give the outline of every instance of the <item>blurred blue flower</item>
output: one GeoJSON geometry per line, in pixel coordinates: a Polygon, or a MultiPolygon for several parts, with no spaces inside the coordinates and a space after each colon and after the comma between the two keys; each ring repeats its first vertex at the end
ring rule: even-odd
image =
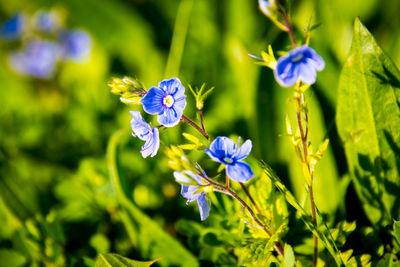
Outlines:
{"type": "Polygon", "coordinates": [[[324,61],[313,49],[306,45],[302,45],[302,46],[294,49],[289,52],[288,56],[281,56],[277,62],[277,65],[274,71],[275,78],[281,86],[285,87],[289,87],[296,84],[299,78],[303,83],[307,84],[311,84],[315,83],[316,79],[316,71],[320,71],[324,69],[325,65],[324,61]]]}
{"type": "Polygon", "coordinates": [[[4,22],[1,26],[0,31],[0,37],[1,39],[10,40],[14,40],[20,38],[22,34],[23,30],[25,26],[26,20],[25,16],[21,13],[17,13],[12,17],[4,22]]]}
{"type": "Polygon", "coordinates": [[[60,22],[59,15],[57,12],[53,11],[43,11],[43,10],[37,12],[34,17],[35,21],[35,25],[39,30],[43,32],[48,33],[52,32],[60,28],[60,22]]]}
{"type": "Polygon", "coordinates": [[[164,80],[160,82],[158,87],[151,87],[145,96],[140,100],[143,105],[143,109],[149,114],[153,115],[158,114],[157,121],[161,124],[167,127],[171,127],[178,124],[183,113],[183,111],[186,105],[186,96],[184,93],[185,89],[178,78],[173,78],[168,80],[164,80]]]}
{"type": "Polygon", "coordinates": [[[260,0],[258,1],[259,3],[259,7],[262,12],[267,16],[269,17],[271,15],[271,11],[270,10],[274,4],[275,0],[260,0]]]}
{"type": "Polygon", "coordinates": [[[199,210],[201,219],[203,222],[209,215],[210,207],[205,196],[205,191],[196,193],[199,189],[199,185],[203,185],[202,176],[197,175],[190,171],[185,171],[181,172],[175,171],[174,176],[177,182],[191,184],[194,180],[198,185],[188,185],[181,184],[181,195],[188,200],[187,201],[186,204],[196,200],[198,205],[199,210]],[[190,176],[193,180],[190,179],[186,176],[190,176]]]}
{"type": "Polygon", "coordinates": [[[235,181],[240,182],[246,182],[250,179],[254,177],[254,173],[252,171],[250,167],[247,163],[240,161],[246,158],[250,153],[252,148],[252,144],[251,140],[246,140],[240,147],[240,137],[237,147],[233,140],[227,137],[223,137],[219,136],[210,144],[210,148],[206,148],[205,151],[209,156],[213,160],[222,164],[226,165],[226,173],[229,178],[235,181]]]}
{"type": "Polygon", "coordinates": [[[8,60],[10,67],[17,73],[22,75],[36,78],[45,79],[51,78],[54,74],[55,69],[58,57],[58,47],[56,43],[45,41],[34,41],[29,43],[24,50],[20,51],[13,52],[9,55],[8,60]]]}
{"type": "Polygon", "coordinates": [[[150,125],[144,121],[139,111],[129,111],[132,116],[131,122],[131,127],[133,132],[133,136],[137,137],[141,140],[145,141],[145,144],[142,146],[141,151],[143,158],[145,158],[149,156],[154,157],[157,153],[160,145],[159,134],[158,128],[151,129],[150,125]]]}
{"type": "Polygon", "coordinates": [[[63,49],[63,55],[67,58],[72,60],[76,62],[82,62],[86,60],[90,54],[92,45],[91,38],[88,33],[82,30],[73,30],[66,32],[62,33],[60,38],[60,42],[63,49]]]}

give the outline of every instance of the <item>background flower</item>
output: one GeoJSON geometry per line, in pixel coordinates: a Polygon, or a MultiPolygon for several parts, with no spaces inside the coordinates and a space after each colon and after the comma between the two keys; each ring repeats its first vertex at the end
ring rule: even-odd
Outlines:
{"type": "Polygon", "coordinates": [[[226,165],[226,172],[229,178],[238,182],[246,182],[250,179],[254,177],[254,173],[252,171],[250,167],[247,163],[240,161],[248,156],[252,148],[252,144],[251,140],[246,140],[241,147],[239,146],[240,138],[239,139],[237,147],[233,140],[227,137],[223,137],[219,136],[211,143],[210,148],[206,148],[205,151],[213,160],[222,164],[226,165]]]}
{"type": "Polygon", "coordinates": [[[0,37],[1,39],[10,40],[14,40],[20,38],[24,28],[26,24],[26,20],[25,16],[21,13],[17,13],[12,17],[7,20],[1,25],[0,32],[0,37]]]}
{"type": "Polygon", "coordinates": [[[183,114],[183,111],[186,105],[186,96],[184,93],[185,89],[178,78],[173,78],[168,80],[164,80],[160,82],[158,87],[151,87],[145,96],[140,100],[143,105],[143,109],[148,113],[153,115],[158,114],[157,119],[159,123],[167,127],[171,127],[177,125],[180,119],[183,114]]]}

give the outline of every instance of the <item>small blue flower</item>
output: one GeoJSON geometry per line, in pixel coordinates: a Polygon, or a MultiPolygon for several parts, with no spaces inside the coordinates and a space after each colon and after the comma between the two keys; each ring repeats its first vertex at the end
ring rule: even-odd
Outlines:
{"type": "Polygon", "coordinates": [[[166,127],[170,127],[174,126],[178,124],[183,113],[183,111],[186,105],[186,96],[184,93],[185,89],[178,78],[173,78],[168,80],[164,80],[160,82],[158,87],[151,87],[144,97],[141,100],[145,112],[153,115],[158,114],[157,119],[158,122],[166,127]]]}
{"type": "Polygon", "coordinates": [[[43,10],[37,12],[34,17],[36,27],[41,31],[45,33],[50,33],[60,28],[60,22],[59,15],[57,12],[53,11],[43,11],[43,10]]]}
{"type": "Polygon", "coordinates": [[[227,137],[223,137],[219,136],[211,143],[210,148],[206,148],[205,151],[209,156],[213,160],[222,164],[226,165],[226,173],[229,178],[235,181],[240,182],[246,182],[255,176],[251,169],[249,165],[241,160],[245,159],[250,153],[252,148],[252,144],[251,140],[246,140],[240,147],[240,137],[237,147],[233,140],[227,137]]]}
{"type": "Polygon", "coordinates": [[[88,33],[82,30],[73,30],[71,31],[65,32],[61,34],[60,41],[63,49],[63,53],[65,57],[72,60],[76,62],[82,62],[86,60],[90,54],[92,42],[91,43],[91,38],[88,33]]]}
{"type": "Polygon", "coordinates": [[[45,41],[34,41],[30,42],[24,50],[11,53],[8,58],[9,64],[12,69],[17,73],[26,76],[43,79],[47,79],[51,78],[54,74],[55,69],[58,57],[59,48],[56,43],[45,41]]]}
{"type": "Polygon", "coordinates": [[[301,46],[290,51],[288,56],[281,56],[277,62],[277,65],[274,71],[275,77],[279,84],[285,87],[289,87],[295,84],[300,79],[303,83],[307,84],[311,84],[315,83],[316,79],[316,71],[320,71],[324,69],[325,65],[324,61],[313,49],[306,45],[301,46]]]}
{"type": "Polygon", "coordinates": [[[0,37],[1,39],[10,40],[14,40],[20,38],[22,34],[24,28],[26,24],[26,19],[24,15],[20,13],[18,13],[6,21],[1,25],[0,32],[0,37]]]}
{"type": "Polygon", "coordinates": [[[259,7],[260,9],[265,15],[269,17],[271,15],[271,11],[270,10],[274,4],[275,0],[259,0],[259,7]]]}
{"type": "Polygon", "coordinates": [[[137,137],[141,140],[145,141],[145,144],[142,146],[141,151],[143,158],[145,158],[149,156],[154,157],[157,153],[160,144],[158,127],[151,129],[150,125],[144,121],[139,111],[129,111],[133,118],[131,120],[131,127],[133,132],[133,136],[137,137]]]}
{"type": "Polygon", "coordinates": [[[190,176],[194,181],[198,183],[198,185],[187,185],[181,184],[181,195],[188,200],[187,201],[186,204],[196,200],[198,205],[199,210],[201,219],[203,222],[209,215],[210,207],[205,196],[205,192],[194,193],[198,190],[199,186],[203,184],[202,177],[197,175],[190,171],[185,171],[181,172],[175,171],[174,176],[177,181],[181,183],[187,183],[189,184],[194,182],[186,176],[190,176]]]}

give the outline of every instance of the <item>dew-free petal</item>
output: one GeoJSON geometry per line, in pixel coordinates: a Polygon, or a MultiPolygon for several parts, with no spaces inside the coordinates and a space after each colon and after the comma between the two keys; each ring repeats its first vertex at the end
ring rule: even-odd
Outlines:
{"type": "Polygon", "coordinates": [[[201,221],[204,221],[209,215],[210,207],[206,199],[205,194],[203,191],[197,199],[197,202],[201,219],[201,221]]]}
{"type": "Polygon", "coordinates": [[[144,145],[142,146],[141,153],[144,159],[150,155],[153,157],[157,154],[159,147],[160,143],[159,138],[159,132],[157,128],[154,128],[150,134],[144,145]]]}
{"type": "Polygon", "coordinates": [[[250,153],[252,148],[252,144],[251,140],[246,140],[237,150],[234,156],[235,159],[239,161],[247,157],[250,153]]]}
{"type": "Polygon", "coordinates": [[[148,135],[150,134],[151,130],[151,128],[149,124],[145,122],[141,115],[139,111],[130,111],[130,113],[132,116],[131,122],[130,122],[132,130],[137,137],[142,140],[145,141],[148,139],[148,135]]]}
{"type": "Polygon", "coordinates": [[[170,108],[164,108],[164,112],[159,114],[157,117],[157,120],[158,122],[166,127],[172,127],[178,124],[182,115],[182,111],[178,110],[176,110],[172,107],[170,108]]]}
{"type": "Polygon", "coordinates": [[[146,94],[140,101],[142,103],[144,111],[149,114],[154,115],[163,111],[163,106],[162,104],[164,92],[160,89],[156,87],[151,87],[146,94]]]}
{"type": "Polygon", "coordinates": [[[235,162],[234,164],[228,165],[226,169],[228,177],[233,180],[239,182],[246,182],[250,179],[254,177],[254,174],[248,164],[244,162],[235,162]]]}

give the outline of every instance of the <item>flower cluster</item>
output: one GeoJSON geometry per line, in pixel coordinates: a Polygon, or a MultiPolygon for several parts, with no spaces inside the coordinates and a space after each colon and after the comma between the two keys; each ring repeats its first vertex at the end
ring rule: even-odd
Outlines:
{"type": "Polygon", "coordinates": [[[41,79],[48,79],[54,76],[58,64],[67,61],[72,61],[78,63],[83,63],[88,60],[91,50],[91,38],[87,32],[82,30],[69,30],[64,27],[61,18],[62,17],[56,10],[47,11],[41,10],[30,16],[24,13],[18,13],[3,23],[0,29],[0,38],[6,41],[12,41],[19,42],[20,49],[11,51],[8,57],[9,66],[17,73],[21,75],[41,79]]]}
{"type": "MultiPolygon", "coordinates": [[[[168,127],[172,127],[178,124],[183,114],[183,111],[186,105],[186,100],[185,89],[178,78],[172,78],[170,79],[161,81],[157,87],[151,87],[147,92],[143,93],[143,90],[137,91],[136,94],[144,94],[140,101],[145,112],[152,115],[157,115],[157,121],[163,126],[168,127]]],[[[143,157],[145,158],[150,155],[152,157],[156,155],[159,148],[159,132],[157,128],[151,129],[150,125],[145,122],[141,116],[139,111],[131,111],[132,118],[131,125],[132,130],[138,138],[146,142],[141,151],[143,157]]],[[[118,87],[112,89],[115,90],[121,91],[121,83],[113,84],[118,87]]]]}

